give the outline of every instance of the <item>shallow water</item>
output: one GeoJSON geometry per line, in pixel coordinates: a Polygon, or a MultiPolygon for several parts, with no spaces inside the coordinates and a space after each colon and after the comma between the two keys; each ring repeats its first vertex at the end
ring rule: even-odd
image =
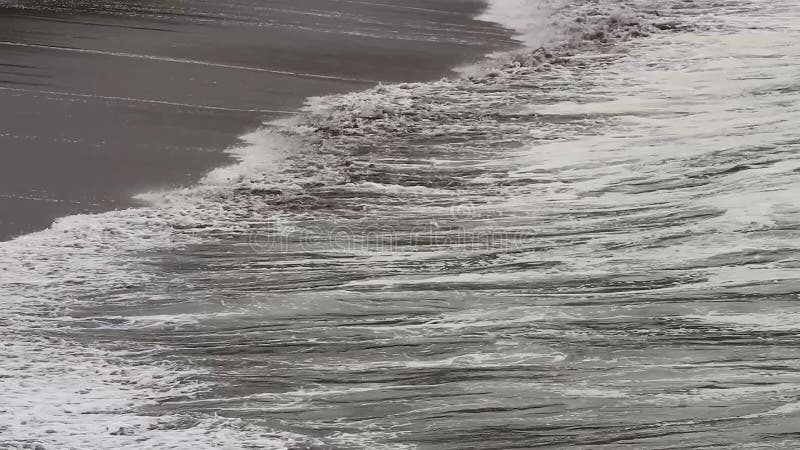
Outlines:
{"type": "MultiPolygon", "coordinates": [[[[7,301],[0,333],[10,365],[1,366],[6,442],[87,448],[98,446],[97,433],[105,435],[101,447],[362,448],[511,449],[544,446],[594,448],[793,448],[797,446],[798,374],[800,193],[798,149],[800,8],[790,1],[695,2],[558,4],[530,10],[541,28],[519,27],[526,43],[548,43],[550,55],[530,51],[495,57],[456,80],[383,86],[365,92],[310,100],[304,116],[268,124],[234,152],[241,164],[212,172],[197,188],[143,195],[152,207],[62,220],[51,230],[0,246],[0,258],[23,262],[2,272],[7,301]]],[[[520,2],[497,2],[491,16],[506,7],[519,7],[520,2]]]]}

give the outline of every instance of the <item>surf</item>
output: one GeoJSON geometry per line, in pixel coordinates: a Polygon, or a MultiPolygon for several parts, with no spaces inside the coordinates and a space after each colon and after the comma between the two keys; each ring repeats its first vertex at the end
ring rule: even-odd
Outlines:
{"type": "Polygon", "coordinates": [[[722,445],[759,441],[766,430],[792,422],[796,356],[792,352],[796,291],[798,163],[792,125],[798,120],[795,68],[799,9],[790,2],[692,2],[675,8],[649,2],[517,2],[493,1],[485,16],[514,28],[529,48],[491,55],[453,79],[377,86],[360,92],[309,99],[301,114],[268,123],[231,152],[240,162],[213,171],[195,188],[141,194],[145,208],[61,219],[52,229],[0,244],[6,352],[15,362],[0,381],[9,400],[4,419],[11,444],[60,441],[84,448],[94,445],[90,437],[101,432],[118,445],[212,446],[407,448],[558,445],[685,444],[687,438],[722,445]],[[34,392],[49,392],[61,400],[23,422],[13,414],[30,407],[34,392]],[[776,347],[785,352],[779,366],[771,359],[776,347]],[[747,388],[765,379],[775,381],[766,389],[747,388]]]}

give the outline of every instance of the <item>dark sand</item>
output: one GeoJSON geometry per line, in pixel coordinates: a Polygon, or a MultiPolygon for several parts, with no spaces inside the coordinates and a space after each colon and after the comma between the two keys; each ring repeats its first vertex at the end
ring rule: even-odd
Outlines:
{"type": "Polygon", "coordinates": [[[39,1],[0,7],[0,240],[46,228],[59,216],[107,211],[132,206],[131,195],[149,190],[193,184],[211,168],[230,162],[223,150],[236,144],[238,136],[283,111],[295,111],[308,96],[365,89],[379,80],[391,82],[434,79],[447,74],[451,68],[489,52],[513,45],[506,31],[472,19],[483,7],[478,0],[417,0],[367,1],[319,0],[173,1],[156,1],[59,4],[39,1]]]}

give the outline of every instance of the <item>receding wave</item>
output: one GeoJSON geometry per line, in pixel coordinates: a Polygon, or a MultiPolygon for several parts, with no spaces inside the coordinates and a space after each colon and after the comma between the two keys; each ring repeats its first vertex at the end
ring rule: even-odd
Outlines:
{"type": "Polygon", "coordinates": [[[800,233],[799,108],[800,8],[790,0],[537,2],[495,1],[485,16],[516,28],[529,49],[490,56],[457,79],[380,86],[357,93],[310,99],[302,114],[267,124],[232,151],[241,162],[214,171],[196,188],[140,195],[148,207],[61,219],[49,230],[0,244],[2,294],[0,390],[0,445],[62,447],[207,448],[529,448],[548,445],[619,448],[796,446],[800,357],[797,352],[800,233]]]}

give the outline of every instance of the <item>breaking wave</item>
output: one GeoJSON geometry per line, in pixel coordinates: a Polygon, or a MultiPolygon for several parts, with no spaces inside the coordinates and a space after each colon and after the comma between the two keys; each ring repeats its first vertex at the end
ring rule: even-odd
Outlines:
{"type": "Polygon", "coordinates": [[[794,437],[780,432],[797,414],[797,311],[800,217],[796,125],[800,116],[797,78],[800,9],[792,1],[541,1],[492,1],[483,18],[515,28],[527,49],[490,56],[457,79],[379,86],[363,92],[309,99],[302,115],[268,123],[233,151],[240,163],[215,170],[194,188],[140,195],[148,206],[105,214],[62,218],[51,229],[0,244],[0,343],[0,446],[98,448],[503,448],[539,445],[648,446],[691,442],[704,445],[792,445],[794,437]]]}

